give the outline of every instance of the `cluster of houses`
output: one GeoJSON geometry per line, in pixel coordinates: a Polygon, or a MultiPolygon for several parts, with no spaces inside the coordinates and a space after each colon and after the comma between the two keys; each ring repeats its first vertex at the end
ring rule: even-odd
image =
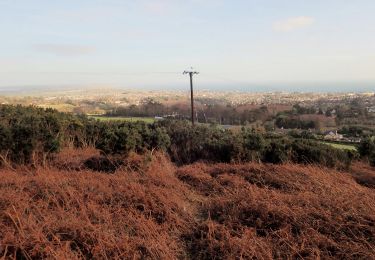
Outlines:
{"type": "Polygon", "coordinates": [[[324,133],[324,140],[331,141],[349,142],[352,143],[359,143],[361,142],[361,138],[355,137],[345,137],[341,134],[338,133],[337,130],[335,131],[328,131],[324,133]]]}

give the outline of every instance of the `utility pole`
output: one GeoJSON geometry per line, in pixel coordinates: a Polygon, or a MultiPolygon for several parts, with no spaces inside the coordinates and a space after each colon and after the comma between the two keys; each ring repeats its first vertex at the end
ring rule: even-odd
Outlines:
{"type": "Polygon", "coordinates": [[[195,74],[199,74],[199,72],[193,70],[193,68],[188,69],[190,70],[186,70],[182,73],[185,75],[185,74],[189,74],[190,78],[190,82],[191,98],[191,118],[192,124],[194,127],[195,123],[194,106],[194,102],[193,85],[193,75],[195,74]]]}

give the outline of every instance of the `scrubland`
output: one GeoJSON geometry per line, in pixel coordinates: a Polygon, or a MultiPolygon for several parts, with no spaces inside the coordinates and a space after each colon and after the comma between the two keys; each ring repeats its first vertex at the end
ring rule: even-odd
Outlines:
{"type": "Polygon", "coordinates": [[[0,258],[37,259],[44,258],[75,259],[238,259],[375,259],[375,194],[373,184],[375,169],[360,163],[353,165],[350,171],[341,171],[313,166],[287,163],[279,165],[254,163],[236,164],[211,164],[200,162],[179,167],[175,166],[165,154],[157,152],[140,155],[132,154],[112,171],[108,171],[109,160],[98,160],[96,165],[87,162],[100,157],[99,152],[93,149],[62,150],[46,167],[33,167],[3,168],[0,173],[0,258]]]}

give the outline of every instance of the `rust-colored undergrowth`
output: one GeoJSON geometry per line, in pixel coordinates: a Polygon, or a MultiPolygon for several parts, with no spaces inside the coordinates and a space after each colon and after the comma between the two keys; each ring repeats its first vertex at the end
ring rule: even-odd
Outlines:
{"type": "MultiPolygon", "coordinates": [[[[133,155],[117,167],[116,173],[110,174],[86,169],[83,161],[101,156],[95,150],[64,152],[52,162],[50,168],[32,169],[0,170],[0,257],[33,259],[44,258],[55,258],[138,259],[142,258],[157,259],[264,259],[281,258],[285,259],[300,258],[375,259],[375,190],[360,183],[350,173],[338,172],[313,166],[244,164],[239,165],[217,164],[209,165],[202,163],[176,168],[163,154],[133,155]]],[[[360,172],[374,173],[372,168],[356,165],[360,172]]]]}

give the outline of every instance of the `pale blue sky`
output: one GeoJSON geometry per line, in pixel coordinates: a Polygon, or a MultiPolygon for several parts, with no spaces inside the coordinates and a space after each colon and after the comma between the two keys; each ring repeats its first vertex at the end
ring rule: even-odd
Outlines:
{"type": "Polygon", "coordinates": [[[202,88],[219,85],[229,88],[239,85],[278,85],[288,90],[289,86],[312,86],[316,83],[329,84],[340,90],[340,86],[354,86],[358,89],[371,90],[375,81],[375,0],[167,0],[63,0],[0,0],[0,86],[41,85],[59,86],[64,85],[97,85],[148,88],[182,86],[188,80],[179,73],[189,66],[194,66],[202,73],[196,78],[202,88]]]}

